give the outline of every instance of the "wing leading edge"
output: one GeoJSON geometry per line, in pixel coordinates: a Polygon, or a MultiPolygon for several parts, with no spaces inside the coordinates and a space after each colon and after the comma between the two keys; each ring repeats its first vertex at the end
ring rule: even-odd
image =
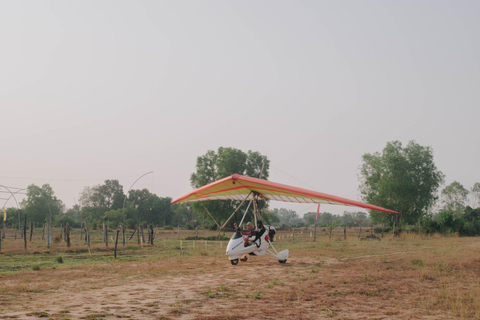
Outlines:
{"type": "Polygon", "coordinates": [[[372,210],[398,214],[397,212],[391,210],[361,202],[323,193],[295,187],[260,179],[234,174],[234,175],[221,179],[199,188],[171,202],[173,203],[184,202],[191,202],[213,200],[239,200],[241,201],[245,199],[249,200],[253,199],[255,193],[262,199],[288,202],[303,203],[320,203],[336,205],[354,206],[372,210]]]}

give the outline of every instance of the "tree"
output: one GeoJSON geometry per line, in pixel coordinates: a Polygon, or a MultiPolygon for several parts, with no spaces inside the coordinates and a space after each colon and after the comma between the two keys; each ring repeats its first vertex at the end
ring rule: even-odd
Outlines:
{"type": "Polygon", "coordinates": [[[449,185],[445,187],[442,191],[442,195],[444,206],[444,210],[451,213],[454,217],[459,214],[461,214],[465,207],[469,191],[462,186],[459,182],[455,181],[449,185]]]}
{"type": "Polygon", "coordinates": [[[476,182],[471,189],[471,193],[474,198],[474,202],[472,205],[476,206],[474,205],[480,206],[480,183],[478,182],[476,182]]]}
{"type": "Polygon", "coordinates": [[[27,213],[28,219],[36,225],[45,223],[51,212],[52,223],[54,218],[62,214],[65,209],[63,202],[56,197],[53,190],[49,184],[44,184],[41,188],[33,184],[27,187],[27,197],[21,203],[25,213],[27,213]]]}
{"type": "Polygon", "coordinates": [[[263,209],[261,213],[261,215],[265,220],[266,223],[271,225],[276,224],[278,224],[280,221],[279,217],[273,212],[269,210],[265,209],[263,209]]]}
{"type": "Polygon", "coordinates": [[[81,205],[84,206],[101,208],[104,211],[119,209],[123,208],[123,206],[125,195],[123,191],[123,186],[119,184],[119,180],[106,180],[103,185],[97,185],[93,187],[85,187],[81,195],[80,200],[81,205]]]}
{"type": "MultiPolygon", "coordinates": [[[[369,203],[394,210],[399,212],[399,219],[407,223],[415,223],[426,214],[427,210],[432,206],[437,199],[437,192],[444,179],[443,173],[438,170],[433,160],[433,150],[429,147],[424,147],[411,140],[405,148],[399,141],[388,142],[382,153],[367,154],[363,155],[359,176],[360,180],[360,190],[363,200],[369,203]]],[[[371,218],[376,223],[393,223],[394,214],[371,212],[371,218]]]]}
{"type": "Polygon", "coordinates": [[[306,225],[309,226],[309,225],[313,225],[317,222],[316,219],[316,212],[307,212],[309,213],[305,213],[303,217],[304,220],[306,225]]]}
{"type": "Polygon", "coordinates": [[[290,226],[294,224],[295,224],[295,220],[299,218],[299,217],[296,211],[289,209],[283,208],[277,209],[276,207],[273,211],[273,212],[280,220],[280,224],[290,226]]]}
{"type": "Polygon", "coordinates": [[[85,187],[80,196],[80,203],[82,207],[81,212],[81,217],[87,217],[90,223],[94,224],[100,223],[106,217],[108,222],[110,215],[104,215],[108,211],[122,209],[125,197],[123,190],[123,186],[119,184],[119,180],[106,180],[103,185],[98,185],[91,187],[85,187]]]}
{"type": "Polygon", "coordinates": [[[147,189],[143,189],[139,190],[130,190],[128,197],[127,207],[131,206],[133,210],[127,211],[127,218],[135,223],[140,223],[144,225],[151,224],[164,226],[172,223],[172,219],[174,214],[171,203],[172,199],[169,197],[162,198],[152,193],[147,189]]]}
{"type": "MultiPolygon", "coordinates": [[[[269,161],[267,157],[257,152],[249,151],[246,153],[239,149],[219,147],[217,152],[210,150],[204,155],[197,157],[196,172],[191,175],[191,183],[192,187],[197,188],[233,174],[238,174],[260,178],[267,179],[269,174],[269,161]]],[[[224,223],[241,202],[239,201],[207,201],[200,203],[193,203],[194,212],[203,217],[208,217],[207,209],[219,224],[224,223]]],[[[266,207],[265,201],[259,201],[259,208],[260,210],[266,207]]],[[[243,214],[240,209],[235,218],[239,218],[243,214]]],[[[253,206],[250,206],[251,211],[253,206]]]]}

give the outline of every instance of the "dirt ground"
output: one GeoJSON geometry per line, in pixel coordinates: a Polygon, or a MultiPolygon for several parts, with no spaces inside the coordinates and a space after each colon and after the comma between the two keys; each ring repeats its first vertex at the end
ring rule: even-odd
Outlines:
{"type": "Polygon", "coordinates": [[[253,257],[232,267],[225,253],[225,244],[214,242],[207,244],[173,240],[158,240],[155,247],[121,246],[119,259],[114,259],[112,251],[98,242],[90,254],[83,243],[76,243],[69,251],[62,242],[55,245],[55,250],[46,250],[43,243],[30,243],[27,251],[15,242],[7,242],[0,257],[0,319],[250,319],[258,317],[268,319],[480,319],[480,241],[476,238],[408,236],[386,237],[381,241],[360,241],[355,237],[348,240],[323,238],[313,243],[308,237],[292,244],[288,238],[277,243],[277,249],[290,249],[290,257],[285,265],[270,256],[253,257]],[[61,264],[56,261],[60,254],[65,259],[61,264]]]}
{"type": "MultiPolygon", "coordinates": [[[[87,268],[30,271],[23,275],[31,280],[24,289],[16,294],[2,295],[0,303],[0,319],[36,319],[40,318],[63,319],[242,319],[258,317],[265,319],[322,319],[326,318],[349,319],[448,319],[456,318],[452,314],[440,312],[428,307],[424,297],[429,295],[429,285],[433,288],[434,284],[412,277],[398,269],[388,277],[379,277],[377,272],[388,272],[393,265],[376,262],[366,263],[364,258],[345,262],[334,258],[291,257],[286,264],[280,264],[272,257],[253,257],[237,266],[231,266],[227,258],[208,257],[172,258],[161,261],[128,262],[114,265],[99,265],[87,268]]],[[[3,286],[15,286],[16,278],[7,276],[0,277],[3,286]]]]}

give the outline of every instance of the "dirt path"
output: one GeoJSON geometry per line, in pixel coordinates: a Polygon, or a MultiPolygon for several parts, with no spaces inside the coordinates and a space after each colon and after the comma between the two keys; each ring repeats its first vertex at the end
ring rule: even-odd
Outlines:
{"type": "MultiPolygon", "coordinates": [[[[124,272],[113,272],[93,279],[85,273],[63,283],[68,285],[43,292],[25,292],[15,295],[1,297],[0,310],[0,319],[36,319],[40,318],[63,319],[235,319],[253,318],[261,314],[263,319],[323,319],[328,317],[344,319],[449,319],[453,317],[421,309],[415,302],[424,292],[415,290],[415,281],[393,288],[396,283],[382,280],[370,283],[367,275],[358,273],[354,262],[344,262],[331,258],[290,258],[287,264],[280,264],[271,259],[255,257],[234,267],[225,259],[206,257],[198,259],[184,259],[182,263],[165,272],[165,265],[152,263],[147,274],[124,272]],[[408,285],[412,286],[408,292],[402,292],[408,285]]],[[[57,275],[40,276],[35,280],[39,283],[61,278],[62,273],[84,272],[73,270],[53,270],[57,275]]],[[[125,266],[133,270],[144,268],[145,262],[132,262],[125,266]]]]}

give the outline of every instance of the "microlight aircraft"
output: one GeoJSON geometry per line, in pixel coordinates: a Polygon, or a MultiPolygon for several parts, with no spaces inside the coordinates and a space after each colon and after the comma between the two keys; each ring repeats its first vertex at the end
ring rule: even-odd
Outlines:
{"type": "Polygon", "coordinates": [[[322,204],[353,206],[373,210],[397,214],[397,212],[369,204],[323,193],[286,185],[256,178],[234,174],[199,188],[173,201],[171,203],[204,201],[213,200],[226,200],[241,201],[241,203],[225,223],[219,228],[219,232],[225,228],[235,214],[246,201],[251,200],[245,212],[239,225],[241,226],[250,206],[253,201],[253,212],[256,229],[256,234],[254,238],[248,239],[252,242],[245,241],[240,231],[236,230],[229,242],[226,251],[227,255],[233,266],[239,263],[239,259],[246,261],[248,255],[254,255],[261,256],[267,253],[276,258],[281,263],[285,263],[289,256],[289,249],[277,252],[272,243],[275,232],[275,227],[263,224],[258,207],[258,201],[261,200],[267,201],[271,200],[288,202],[312,204],[317,203],[322,204]],[[274,252],[268,249],[271,246],[274,252]]]}

